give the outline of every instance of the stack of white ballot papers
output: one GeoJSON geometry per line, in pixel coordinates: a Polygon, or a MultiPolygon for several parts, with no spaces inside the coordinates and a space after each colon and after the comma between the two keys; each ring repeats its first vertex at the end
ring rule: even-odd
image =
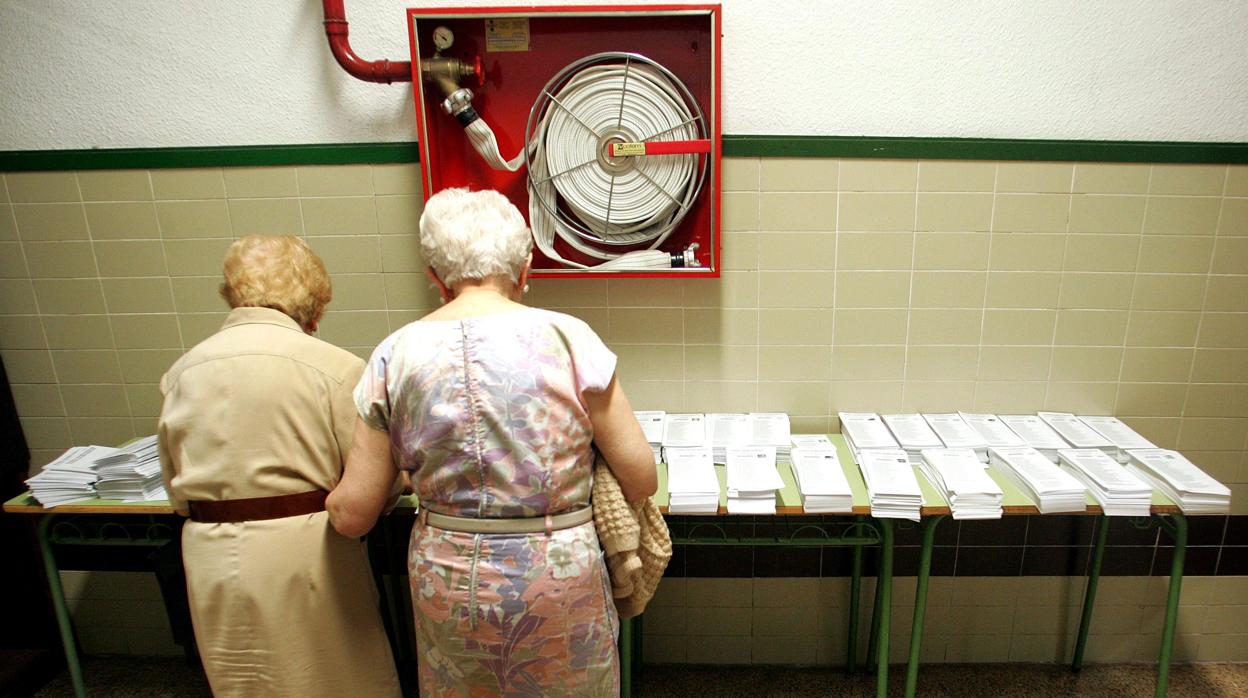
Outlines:
{"type": "Polygon", "coordinates": [[[156,437],[152,435],[135,441],[118,449],[113,453],[95,461],[95,468],[99,476],[96,488],[100,498],[127,501],[149,501],[166,499],[156,437]]]}
{"type": "Polygon", "coordinates": [[[786,413],[749,413],[752,435],[750,445],[759,446],[769,446],[775,448],[777,463],[782,464],[790,464],[791,430],[791,425],[789,417],[786,413]]]}
{"type": "Polygon", "coordinates": [[[714,463],[721,464],[726,464],[726,449],[733,446],[740,446],[751,445],[753,436],[753,430],[750,416],[746,414],[716,413],[707,413],[706,418],[706,429],[714,463]]]}
{"type": "Polygon", "coordinates": [[[922,502],[922,494],[917,478],[905,452],[895,448],[891,449],[866,449],[861,451],[859,463],[870,498],[871,515],[878,518],[901,518],[919,521],[922,502]]]}
{"type": "Polygon", "coordinates": [[[1170,498],[1187,514],[1229,514],[1231,491],[1199,468],[1176,450],[1154,449],[1135,449],[1128,451],[1129,461],[1126,468],[1139,478],[1151,484],[1170,498]]]}
{"type": "Polygon", "coordinates": [[[776,491],[784,487],[783,480],[776,469],[775,448],[767,446],[729,447],[726,454],[727,486],[727,509],[729,514],[776,514],[775,499],[776,491]]]}
{"type": "Polygon", "coordinates": [[[985,466],[971,449],[928,448],[921,452],[922,463],[921,470],[949,505],[954,519],[988,519],[1001,518],[1003,511],[1001,506],[1004,494],[999,485],[988,475],[985,466]]]}
{"type": "Polygon", "coordinates": [[[886,414],[881,416],[899,445],[907,454],[912,465],[920,465],[923,461],[921,453],[923,449],[934,448],[941,448],[943,444],[940,439],[919,413],[909,414],[886,414]]]}
{"type": "Polygon", "coordinates": [[[653,453],[656,464],[662,461],[662,444],[664,432],[665,411],[635,411],[634,414],[642,428],[645,437],[653,453]]]}
{"type": "Polygon", "coordinates": [[[1110,441],[1089,426],[1078,417],[1070,413],[1046,412],[1039,412],[1038,416],[1051,427],[1066,441],[1073,447],[1077,449],[1092,448],[1100,449],[1112,456],[1116,456],[1117,450],[1110,441]]]}
{"type": "Polygon", "coordinates": [[[96,498],[96,483],[99,477],[94,464],[96,460],[113,453],[116,449],[100,446],[80,446],[71,448],[54,460],[43,467],[39,473],[25,481],[35,499],[45,508],[96,498]]]}
{"type": "Polygon", "coordinates": [[[852,513],[852,491],[834,447],[829,441],[826,447],[794,447],[791,451],[791,466],[800,491],[804,512],[809,513],[852,513]]]}
{"type": "Polygon", "coordinates": [[[897,450],[901,448],[880,417],[874,413],[860,413],[838,412],[842,433],[855,461],[860,464],[862,463],[861,453],[866,450],[883,449],[897,450]]]}
{"type": "Polygon", "coordinates": [[[664,415],[664,422],[662,444],[663,448],[701,447],[707,445],[708,437],[706,429],[705,415],[700,413],[680,414],[669,414],[664,415]]]}
{"type": "Polygon", "coordinates": [[[978,459],[985,463],[989,462],[988,443],[980,434],[967,423],[959,413],[946,413],[942,414],[922,414],[923,418],[937,435],[946,448],[965,448],[974,451],[978,459]]]}
{"type": "Polygon", "coordinates": [[[795,434],[791,436],[791,450],[803,449],[806,450],[836,450],[835,446],[826,434],[795,434]]]}
{"type": "Polygon", "coordinates": [[[1153,449],[1158,447],[1136,432],[1116,417],[1108,416],[1079,416],[1080,419],[1112,444],[1112,448],[1104,449],[1112,455],[1121,463],[1128,463],[1129,457],[1126,451],[1132,449],[1153,449]]]}
{"type": "Polygon", "coordinates": [[[667,464],[669,500],[669,512],[675,514],[713,514],[718,512],[720,489],[719,481],[711,456],[711,450],[705,446],[692,448],[670,448],[665,450],[665,459],[667,464]]]}
{"type": "Polygon", "coordinates": [[[1150,512],[1152,489],[1150,485],[1128,471],[1114,459],[1098,449],[1060,449],[1058,453],[1061,466],[1087,487],[1089,491],[1101,506],[1106,516],[1148,516],[1150,512]]]}
{"type": "Polygon", "coordinates": [[[969,426],[980,435],[990,448],[1025,446],[1026,442],[1001,421],[995,414],[981,414],[958,412],[968,426],[969,426]]]}
{"type": "Polygon", "coordinates": [[[1042,514],[1086,511],[1086,497],[1087,489],[1080,481],[1029,446],[992,448],[990,454],[990,466],[1017,487],[1035,503],[1042,514]]]}
{"type": "Polygon", "coordinates": [[[1028,445],[1034,448],[1047,458],[1056,463],[1058,462],[1058,450],[1067,449],[1071,446],[1051,427],[1037,415],[1001,415],[999,419],[1028,445]]]}

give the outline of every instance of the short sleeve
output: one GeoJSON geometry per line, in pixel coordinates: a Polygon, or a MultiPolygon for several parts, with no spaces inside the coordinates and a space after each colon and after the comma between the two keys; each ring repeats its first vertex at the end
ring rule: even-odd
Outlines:
{"type": "Polygon", "coordinates": [[[580,321],[573,321],[568,331],[574,362],[577,384],[582,392],[601,392],[609,386],[616,369],[617,357],[588,325],[580,321]]]}
{"type": "Polygon", "coordinates": [[[388,387],[388,379],[394,343],[392,336],[386,340],[374,350],[354,391],[353,396],[358,415],[369,427],[388,433],[391,415],[391,408],[388,387]]]}

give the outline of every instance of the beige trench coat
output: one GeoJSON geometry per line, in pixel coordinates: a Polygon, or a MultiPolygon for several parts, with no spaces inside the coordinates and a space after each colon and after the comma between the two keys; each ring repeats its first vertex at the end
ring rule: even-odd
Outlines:
{"type": "MultiPolygon", "coordinates": [[[[186,522],[181,538],[195,638],[215,696],[398,696],[400,687],[378,610],[377,597],[363,541],[342,537],[334,531],[325,512],[264,521],[216,524],[186,522]]],[[[262,497],[333,488],[340,479],[356,417],[351,395],[364,363],[350,353],[303,333],[295,321],[277,310],[241,307],[231,312],[221,330],[184,354],[162,378],[163,407],[158,429],[167,492],[177,511],[187,513],[187,500],[217,500],[262,497]]]]}

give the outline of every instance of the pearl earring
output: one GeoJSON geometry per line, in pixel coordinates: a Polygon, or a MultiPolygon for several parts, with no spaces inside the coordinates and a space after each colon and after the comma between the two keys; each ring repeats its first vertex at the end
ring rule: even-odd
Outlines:
{"type": "Polygon", "coordinates": [[[530,290],[530,286],[527,282],[521,289],[522,294],[527,294],[530,290]]]}

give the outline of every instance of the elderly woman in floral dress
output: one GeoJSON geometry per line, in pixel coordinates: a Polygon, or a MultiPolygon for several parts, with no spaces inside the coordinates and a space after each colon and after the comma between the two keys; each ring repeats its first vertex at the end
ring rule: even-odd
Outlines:
{"type": "Polygon", "coordinates": [[[343,535],[358,535],[372,527],[398,469],[409,471],[423,509],[411,537],[409,565],[418,644],[421,693],[427,696],[605,696],[619,693],[618,622],[589,506],[594,448],[600,450],[631,502],[650,496],[657,486],[653,455],[615,376],[616,357],[584,322],[569,316],[520,304],[531,260],[531,239],[519,211],[497,192],[452,189],[430,197],[420,223],[420,246],[445,305],[391,335],[375,350],[355,393],[359,418],[345,476],[328,500],[332,522],[343,535]]]}

